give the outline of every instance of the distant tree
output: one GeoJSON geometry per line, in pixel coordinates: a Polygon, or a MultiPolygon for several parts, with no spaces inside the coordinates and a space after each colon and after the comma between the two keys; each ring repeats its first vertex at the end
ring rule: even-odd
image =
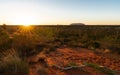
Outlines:
{"type": "Polygon", "coordinates": [[[3,29],[6,30],[6,24],[3,24],[3,29]]]}

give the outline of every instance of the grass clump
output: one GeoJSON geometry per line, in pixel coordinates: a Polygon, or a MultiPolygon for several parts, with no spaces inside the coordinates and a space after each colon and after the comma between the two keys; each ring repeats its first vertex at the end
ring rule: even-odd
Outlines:
{"type": "Polygon", "coordinates": [[[10,47],[11,42],[10,41],[12,40],[10,40],[8,32],[4,31],[5,30],[0,30],[0,49],[6,49],[10,47]]]}
{"type": "Polygon", "coordinates": [[[99,65],[92,63],[85,63],[85,65],[93,68],[102,72],[106,73],[108,75],[116,75],[115,71],[112,70],[108,68],[104,67],[100,67],[99,65]]]}
{"type": "Polygon", "coordinates": [[[0,58],[1,59],[0,62],[0,74],[7,74],[5,73],[10,74],[12,75],[13,74],[19,74],[20,73],[22,75],[28,75],[29,70],[28,65],[25,61],[21,60],[21,59],[18,54],[16,50],[12,49],[8,50],[7,50],[1,53],[0,54],[1,57],[0,58]]]}
{"type": "Polygon", "coordinates": [[[41,67],[41,65],[37,70],[37,74],[40,75],[48,75],[48,71],[45,67],[41,67]]]}
{"type": "Polygon", "coordinates": [[[70,61],[67,65],[68,67],[73,66],[79,66],[76,62],[70,61]]]}

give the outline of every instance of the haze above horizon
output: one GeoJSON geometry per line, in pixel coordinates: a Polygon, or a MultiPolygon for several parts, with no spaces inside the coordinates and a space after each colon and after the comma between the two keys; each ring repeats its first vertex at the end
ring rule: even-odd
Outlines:
{"type": "Polygon", "coordinates": [[[1,9],[0,16],[0,25],[5,23],[6,24],[15,25],[26,24],[37,24],[35,25],[42,24],[52,25],[59,24],[63,24],[80,23],[84,23],[90,25],[120,25],[120,9],[119,11],[120,5],[120,0],[0,0],[0,11],[1,9]]]}

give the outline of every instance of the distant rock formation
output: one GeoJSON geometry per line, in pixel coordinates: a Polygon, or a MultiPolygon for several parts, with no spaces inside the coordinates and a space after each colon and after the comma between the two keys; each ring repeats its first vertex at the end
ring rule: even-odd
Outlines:
{"type": "Polygon", "coordinates": [[[76,26],[85,26],[85,24],[83,23],[73,23],[69,25],[76,26]]]}

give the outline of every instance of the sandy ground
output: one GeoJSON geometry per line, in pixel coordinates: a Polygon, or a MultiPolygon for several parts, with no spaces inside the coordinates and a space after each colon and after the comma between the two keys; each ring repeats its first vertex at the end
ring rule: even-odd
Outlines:
{"type": "Polygon", "coordinates": [[[113,70],[115,70],[120,71],[120,60],[119,56],[117,56],[110,54],[104,53],[106,54],[100,53],[95,53],[91,50],[90,50],[83,48],[59,48],[55,51],[45,55],[39,54],[35,56],[30,57],[28,60],[30,63],[31,61],[30,68],[30,75],[108,75],[104,73],[102,73],[102,72],[95,69],[91,67],[86,67],[82,68],[72,69],[66,71],[62,71],[58,69],[51,67],[54,65],[58,65],[62,67],[65,67],[68,63],[73,62],[79,65],[81,65],[87,62],[87,63],[91,63],[98,64],[98,65],[107,67],[113,70]],[[42,62],[39,60],[42,60],[41,57],[44,58],[46,59],[42,62]]]}

